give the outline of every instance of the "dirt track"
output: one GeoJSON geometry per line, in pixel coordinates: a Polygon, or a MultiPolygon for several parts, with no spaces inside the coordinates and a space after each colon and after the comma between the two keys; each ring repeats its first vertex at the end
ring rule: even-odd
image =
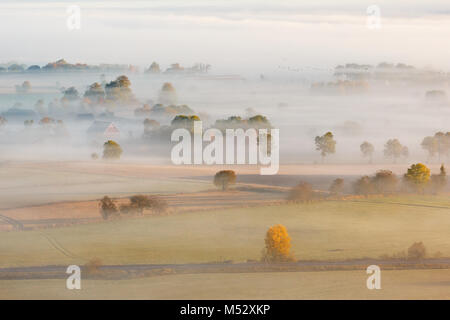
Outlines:
{"type": "MultiPolygon", "coordinates": [[[[132,277],[140,277],[173,274],[220,273],[244,273],[267,272],[283,272],[316,271],[359,270],[364,270],[370,265],[377,265],[384,270],[440,269],[450,269],[450,258],[444,258],[440,259],[429,259],[418,261],[392,260],[379,260],[369,259],[327,262],[309,261],[304,261],[292,263],[274,264],[269,264],[257,262],[239,263],[214,263],[192,264],[150,264],[128,265],[106,265],[98,267],[95,272],[89,272],[85,267],[81,266],[82,270],[82,274],[87,273],[86,278],[103,279],[126,279],[132,277]]],[[[56,279],[67,278],[66,270],[68,266],[31,266],[29,267],[21,267],[0,269],[0,280],[46,279],[56,279]]]]}

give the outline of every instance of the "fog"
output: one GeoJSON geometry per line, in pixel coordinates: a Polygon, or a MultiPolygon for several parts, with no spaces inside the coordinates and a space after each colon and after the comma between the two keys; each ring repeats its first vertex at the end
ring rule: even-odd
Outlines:
{"type": "MultiPolygon", "coordinates": [[[[321,161],[319,153],[315,149],[314,138],[329,131],[333,133],[337,142],[337,152],[325,159],[331,163],[355,163],[368,161],[361,157],[360,144],[367,140],[375,146],[374,162],[390,162],[382,156],[386,140],[396,138],[410,150],[406,162],[430,160],[420,145],[424,137],[439,131],[449,132],[449,98],[439,101],[427,101],[426,93],[433,90],[449,92],[449,62],[450,46],[448,38],[450,7],[448,1],[379,1],[381,24],[379,29],[373,30],[367,27],[367,8],[371,3],[346,0],[337,5],[332,1],[324,0],[312,3],[294,1],[235,1],[198,1],[187,3],[179,1],[76,1],[3,1],[0,6],[1,36],[0,65],[8,67],[14,63],[43,66],[50,62],[63,58],[70,63],[84,63],[91,65],[110,63],[136,66],[125,71],[55,72],[0,72],[0,113],[15,108],[36,111],[36,102],[41,100],[46,112],[32,116],[4,116],[8,122],[1,130],[2,159],[89,159],[92,153],[101,153],[102,141],[93,142],[87,132],[95,120],[114,122],[120,133],[118,140],[124,149],[123,158],[169,162],[170,148],[158,149],[160,144],[143,139],[143,120],[148,117],[168,126],[177,112],[162,116],[153,114],[143,117],[135,117],[135,110],[145,104],[156,106],[163,83],[170,82],[176,90],[176,105],[187,105],[210,128],[216,120],[236,116],[246,118],[259,114],[266,116],[273,127],[280,129],[280,163],[313,163],[321,161]],[[93,82],[108,83],[123,74],[128,75],[135,100],[133,104],[113,107],[85,105],[82,101],[84,93],[93,82]],[[337,74],[336,66],[348,63],[370,64],[374,67],[385,61],[395,64],[402,63],[415,66],[411,75],[363,79],[364,87],[361,91],[359,79],[337,74]],[[207,74],[144,74],[153,61],[159,62],[162,72],[175,62],[187,68],[199,62],[211,65],[207,74]],[[58,110],[48,111],[49,104],[61,104],[62,90],[75,86],[80,95],[79,99],[58,110]],[[38,122],[44,115],[64,122],[64,132],[44,132],[38,122]],[[67,26],[67,7],[78,4],[81,11],[80,29],[69,30],[67,26]],[[328,82],[350,81],[349,86],[357,85],[356,90],[346,87],[329,88],[328,82]],[[25,81],[30,81],[32,89],[25,93],[17,92],[16,87],[25,81]],[[33,119],[34,123],[28,128],[24,128],[24,121],[33,119]],[[92,114],[92,118],[80,120],[79,114],[92,114]]],[[[395,70],[400,75],[404,70],[395,70]]]]}
{"type": "Polygon", "coordinates": [[[242,77],[225,80],[212,73],[205,75],[182,75],[127,73],[136,100],[135,104],[110,107],[84,105],[81,98],[72,102],[67,106],[50,111],[47,105],[53,102],[59,104],[63,95],[62,88],[76,87],[82,97],[88,86],[95,82],[113,80],[122,73],[101,74],[93,72],[71,73],[21,73],[0,75],[0,111],[8,122],[1,128],[2,159],[89,160],[92,152],[101,155],[103,140],[94,138],[88,134],[88,129],[96,120],[113,122],[121,133],[115,138],[124,148],[123,159],[136,159],[170,163],[170,142],[161,150],[161,142],[143,139],[145,118],[155,119],[162,125],[169,125],[176,113],[163,115],[153,114],[137,117],[134,110],[146,103],[151,107],[158,103],[161,88],[164,83],[171,82],[176,91],[176,105],[187,105],[204,123],[204,127],[213,127],[216,120],[236,116],[246,118],[258,114],[266,116],[273,127],[280,130],[280,163],[315,163],[321,161],[319,152],[315,150],[314,137],[332,131],[337,142],[336,153],[325,158],[326,163],[364,163],[368,161],[361,156],[360,144],[367,140],[375,146],[374,161],[380,163],[391,163],[383,155],[384,145],[388,139],[398,138],[402,144],[409,148],[409,156],[400,162],[428,161],[428,154],[420,145],[425,136],[430,136],[439,131],[447,132],[450,118],[450,106],[448,101],[427,101],[425,94],[431,90],[449,91],[448,80],[423,83],[393,81],[389,83],[371,80],[365,90],[360,92],[345,92],[326,89],[313,90],[312,85],[321,77],[327,82],[338,81],[334,74],[300,74],[294,76],[281,70],[278,74],[249,77],[242,77]],[[8,116],[7,110],[14,108],[37,111],[35,105],[38,100],[43,100],[45,114],[29,116],[8,116]],[[39,120],[45,116],[65,122],[63,131],[53,128],[51,132],[43,130],[39,120]],[[16,93],[14,88],[25,81],[31,82],[31,90],[27,93],[16,93]],[[34,123],[27,129],[24,125],[24,121],[33,119],[34,123]],[[80,119],[80,114],[93,114],[89,119],[80,119]],[[105,111],[113,112],[109,118],[104,118],[105,111]]]}

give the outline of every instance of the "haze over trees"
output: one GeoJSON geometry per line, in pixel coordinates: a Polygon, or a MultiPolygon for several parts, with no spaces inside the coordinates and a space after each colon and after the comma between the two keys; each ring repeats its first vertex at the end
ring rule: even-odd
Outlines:
{"type": "Polygon", "coordinates": [[[379,170],[371,180],[371,181],[374,185],[374,189],[377,193],[386,194],[392,194],[396,192],[397,190],[398,183],[398,179],[397,177],[392,171],[388,170],[379,170]]]}
{"type": "Polygon", "coordinates": [[[223,170],[218,172],[217,172],[214,177],[213,182],[216,187],[221,188],[223,192],[224,191],[228,189],[230,185],[234,185],[236,181],[236,173],[232,170],[223,170]]]}
{"type": "Polygon", "coordinates": [[[298,202],[309,202],[313,200],[315,195],[313,190],[312,185],[306,182],[300,182],[300,183],[291,189],[289,194],[288,196],[288,200],[298,202]]]}
{"type": "Polygon", "coordinates": [[[106,159],[111,159],[111,160],[115,159],[119,159],[122,154],[123,150],[122,149],[118,143],[112,140],[109,140],[103,144],[103,158],[106,159]]]}
{"type": "Polygon", "coordinates": [[[23,85],[16,85],[15,88],[16,92],[21,94],[24,93],[28,93],[30,92],[32,87],[31,88],[31,83],[29,81],[25,81],[21,84],[23,85]]]}
{"type": "Polygon", "coordinates": [[[437,132],[434,136],[428,136],[424,138],[421,144],[422,148],[428,151],[429,157],[432,158],[438,155],[438,160],[440,163],[442,156],[448,156],[450,151],[450,132],[445,133],[441,132],[437,132]]]}
{"type": "Polygon", "coordinates": [[[161,72],[159,64],[155,62],[153,62],[150,66],[145,72],[146,73],[159,74],[161,72]]]}
{"type": "Polygon", "coordinates": [[[105,98],[105,91],[102,85],[97,82],[96,82],[92,84],[91,84],[84,94],[85,98],[89,99],[89,103],[94,104],[94,105],[103,103],[105,98]]]}
{"type": "Polygon", "coordinates": [[[354,182],[353,187],[354,193],[359,195],[363,195],[367,197],[370,194],[374,193],[375,189],[371,179],[370,177],[366,175],[360,178],[354,182]]]}
{"type": "Polygon", "coordinates": [[[384,149],[384,156],[387,158],[392,159],[395,164],[399,158],[402,157],[408,157],[409,153],[409,149],[406,146],[402,145],[398,139],[389,139],[386,143],[384,149]]]}
{"type": "Polygon", "coordinates": [[[369,159],[369,163],[372,163],[374,150],[375,150],[373,145],[370,143],[366,141],[360,145],[360,149],[362,153],[363,157],[367,158],[369,159]]]}
{"type": "Polygon", "coordinates": [[[321,152],[320,153],[322,158],[322,162],[323,162],[325,157],[330,154],[334,154],[336,150],[336,142],[332,133],[331,132],[327,132],[322,136],[316,136],[315,139],[316,150],[321,152]]]}
{"type": "Polygon", "coordinates": [[[164,83],[160,91],[159,96],[158,103],[165,105],[173,105],[177,104],[177,100],[178,100],[176,91],[174,87],[171,83],[167,82],[165,83],[164,83]]]}
{"type": "Polygon", "coordinates": [[[116,80],[110,82],[105,85],[106,102],[111,103],[115,103],[121,105],[131,104],[136,102],[133,94],[131,88],[131,83],[127,76],[123,75],[116,78],[116,80]]]}
{"type": "Polygon", "coordinates": [[[342,194],[344,189],[344,179],[340,178],[336,178],[332,183],[329,188],[330,193],[336,195],[342,194]]]}
{"type": "Polygon", "coordinates": [[[442,164],[440,168],[440,173],[438,174],[432,174],[430,184],[431,182],[431,191],[435,194],[437,194],[443,191],[447,184],[447,177],[446,170],[443,164],[442,164]]]}

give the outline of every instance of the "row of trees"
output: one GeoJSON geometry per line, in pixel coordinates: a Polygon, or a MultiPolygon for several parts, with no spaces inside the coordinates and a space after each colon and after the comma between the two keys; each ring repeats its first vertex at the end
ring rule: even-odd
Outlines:
{"type": "Polygon", "coordinates": [[[391,170],[380,170],[373,177],[365,176],[358,179],[353,185],[353,189],[356,194],[366,195],[373,194],[392,194],[398,192],[399,189],[409,192],[423,193],[426,191],[436,194],[442,192],[447,184],[447,178],[445,166],[441,165],[439,174],[431,174],[430,170],[426,165],[419,163],[412,165],[403,176],[401,181],[391,170]]]}
{"type": "MultiPolygon", "coordinates": [[[[434,194],[438,194],[443,191],[447,185],[447,174],[443,164],[440,168],[440,172],[436,174],[431,174],[430,169],[423,164],[413,164],[401,178],[397,177],[391,170],[378,170],[375,175],[371,176],[365,175],[356,180],[352,185],[352,190],[354,194],[363,195],[367,196],[371,194],[376,194],[387,195],[394,194],[400,191],[404,192],[423,193],[428,192],[434,194]]],[[[326,196],[326,192],[320,192],[314,191],[311,184],[305,182],[301,182],[291,189],[288,195],[287,199],[291,201],[302,202],[309,202],[318,199],[322,199],[326,196]]],[[[330,195],[340,195],[344,193],[345,185],[345,181],[341,178],[337,178],[331,184],[328,190],[330,195]]]]}
{"type": "MultiPolygon", "coordinates": [[[[450,132],[445,133],[439,132],[432,136],[425,137],[421,144],[422,148],[428,151],[430,158],[438,155],[439,162],[443,156],[449,156],[450,152],[450,132]]],[[[384,146],[383,152],[385,157],[393,160],[394,164],[401,157],[407,158],[409,155],[409,151],[408,147],[404,145],[397,139],[389,139],[384,146]]],[[[316,150],[320,152],[323,161],[326,156],[336,152],[336,141],[332,132],[328,132],[323,135],[315,137],[316,150]]],[[[371,164],[373,157],[375,150],[374,146],[370,142],[364,141],[360,146],[360,150],[364,158],[368,158],[371,164]]]]}

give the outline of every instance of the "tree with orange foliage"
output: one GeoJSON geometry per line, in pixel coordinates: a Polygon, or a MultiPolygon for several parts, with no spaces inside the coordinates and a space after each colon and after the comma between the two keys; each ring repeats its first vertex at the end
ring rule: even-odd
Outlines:
{"type": "Polygon", "coordinates": [[[290,240],[286,227],[280,224],[273,226],[269,228],[266,234],[265,243],[265,249],[263,255],[263,261],[268,262],[291,262],[295,260],[290,252],[291,245],[290,240]]]}

